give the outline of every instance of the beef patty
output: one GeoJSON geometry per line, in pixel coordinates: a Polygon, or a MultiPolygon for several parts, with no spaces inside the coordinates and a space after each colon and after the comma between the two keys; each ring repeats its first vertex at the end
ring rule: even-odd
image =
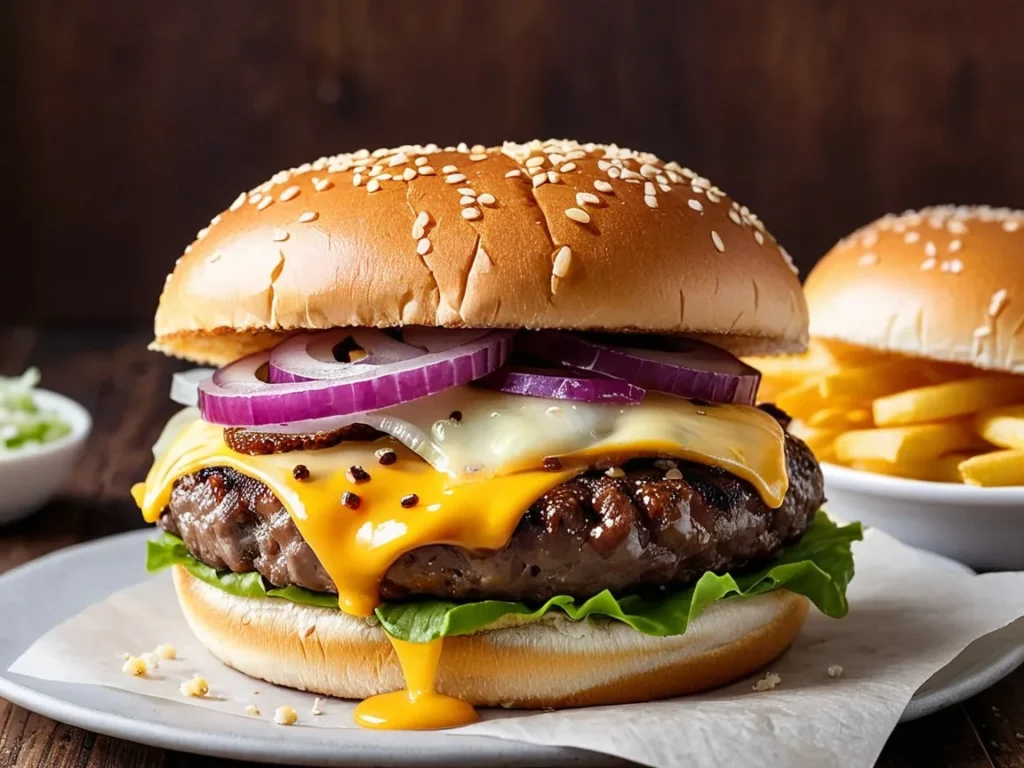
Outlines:
{"type": "MultiPolygon", "coordinates": [[[[771,510],[750,484],[722,470],[688,462],[677,462],[682,479],[666,479],[665,463],[651,459],[630,461],[618,479],[596,471],[577,476],[543,495],[525,513],[507,546],[497,552],[478,552],[447,545],[425,546],[405,554],[391,566],[381,587],[381,598],[392,601],[410,594],[468,600],[485,598],[540,601],[561,593],[586,598],[606,588],[618,594],[654,587],[693,583],[706,571],[734,571],[770,557],[784,544],[801,536],[824,500],[822,474],[810,450],[800,441],[787,435],[785,450],[790,485],[782,506],[771,510]]],[[[314,591],[337,592],[336,587],[276,496],[264,485],[229,468],[207,468],[178,480],[158,525],[182,538],[193,556],[219,570],[258,571],[274,586],[297,585],[314,591]]]]}

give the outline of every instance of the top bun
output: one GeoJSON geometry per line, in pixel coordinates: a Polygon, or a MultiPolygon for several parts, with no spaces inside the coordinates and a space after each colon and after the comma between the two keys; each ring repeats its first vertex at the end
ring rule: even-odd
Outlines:
{"type": "Polygon", "coordinates": [[[167,280],[156,315],[154,349],[197,361],[220,364],[270,345],[290,331],[350,326],[391,327],[410,325],[457,327],[555,328],[678,333],[707,336],[739,353],[800,351],[806,345],[807,309],[791,260],[755,215],[696,173],[648,154],[609,146],[561,140],[489,147],[408,146],[327,157],[281,173],[237,199],[198,234],[167,280]]]}
{"type": "Polygon", "coordinates": [[[811,315],[811,335],[885,351],[965,364],[985,369],[1024,373],[1024,212],[985,207],[945,206],[883,217],[840,241],[810,273],[804,286],[811,315]]]}

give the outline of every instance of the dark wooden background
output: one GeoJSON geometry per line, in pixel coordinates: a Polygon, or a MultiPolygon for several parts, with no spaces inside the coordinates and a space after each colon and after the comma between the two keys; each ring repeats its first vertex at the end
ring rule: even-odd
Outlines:
{"type": "Polygon", "coordinates": [[[700,0],[514,0],[404,0],[177,0],[170,2],[26,0],[0,4],[0,59],[8,76],[0,77],[3,179],[0,322],[149,321],[165,273],[193,234],[239,193],[279,169],[330,152],[416,141],[488,143],[550,135],[619,142],[692,165],[760,213],[805,269],[840,235],[883,212],[940,201],[1024,205],[1024,5],[1020,0],[700,0]]]}

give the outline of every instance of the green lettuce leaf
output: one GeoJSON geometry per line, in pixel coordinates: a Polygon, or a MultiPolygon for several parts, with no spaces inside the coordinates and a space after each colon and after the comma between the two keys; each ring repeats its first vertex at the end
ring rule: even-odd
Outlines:
{"type": "MultiPolygon", "coordinates": [[[[838,618],[847,614],[846,588],[855,573],[850,543],[863,538],[860,523],[839,527],[820,511],[803,537],[760,568],[737,575],[706,573],[691,587],[645,596],[633,595],[617,598],[606,590],[584,601],[568,596],[555,596],[539,607],[518,602],[489,600],[467,603],[427,600],[380,604],[375,613],[384,629],[394,637],[413,642],[427,642],[438,637],[471,634],[501,621],[519,624],[534,622],[555,608],[574,620],[600,616],[624,622],[644,634],[659,636],[683,634],[691,621],[717,600],[754,596],[782,587],[808,598],[826,615],[838,618]]],[[[147,566],[151,572],[177,563],[204,582],[242,597],[276,597],[322,607],[337,607],[337,596],[294,587],[270,588],[258,573],[219,573],[191,556],[179,538],[164,533],[148,543],[147,566]]]]}

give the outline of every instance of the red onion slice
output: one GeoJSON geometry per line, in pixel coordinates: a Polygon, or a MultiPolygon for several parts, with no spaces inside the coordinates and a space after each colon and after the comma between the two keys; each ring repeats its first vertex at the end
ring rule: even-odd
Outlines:
{"type": "Polygon", "coordinates": [[[172,379],[170,399],[174,402],[187,406],[193,407],[198,405],[198,382],[211,377],[215,371],[211,368],[197,368],[186,371],[173,373],[172,379]]]}
{"type": "Polygon", "coordinates": [[[480,385],[508,393],[535,397],[596,403],[636,404],[642,401],[645,393],[643,389],[625,381],[587,373],[522,367],[504,367],[477,381],[480,385]]]}
{"type": "Polygon", "coordinates": [[[212,378],[199,384],[199,405],[205,421],[228,426],[257,426],[289,423],[382,409],[466,384],[499,368],[509,356],[514,331],[493,331],[474,341],[449,350],[381,365],[346,365],[342,376],[323,380],[288,383],[266,383],[258,377],[259,370],[273,357],[273,351],[250,356],[217,371],[212,378]]]}
{"type": "Polygon", "coordinates": [[[398,341],[379,330],[367,328],[342,328],[319,333],[303,333],[286,340],[273,349],[270,356],[269,379],[272,383],[282,383],[340,378],[348,378],[354,368],[390,364],[422,356],[424,350],[398,341]],[[335,348],[347,341],[355,342],[352,351],[360,350],[361,356],[351,361],[338,361],[335,356],[335,348]]]}
{"type": "Polygon", "coordinates": [[[523,335],[520,339],[520,347],[546,360],[577,369],[594,372],[629,382],[641,388],[691,398],[721,403],[754,404],[761,374],[726,351],[707,343],[686,338],[645,336],[609,338],[605,336],[579,334],[557,331],[542,331],[523,335]]]}

